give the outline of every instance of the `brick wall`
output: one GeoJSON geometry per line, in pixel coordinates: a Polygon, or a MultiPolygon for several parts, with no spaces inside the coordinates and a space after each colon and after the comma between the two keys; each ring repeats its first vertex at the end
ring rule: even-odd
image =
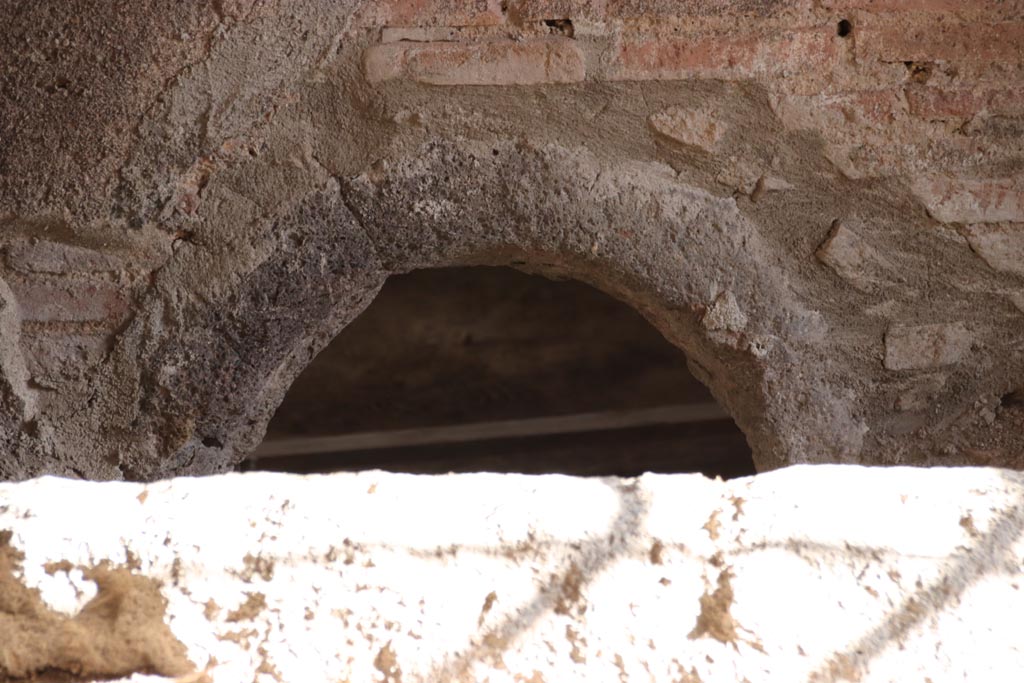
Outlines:
{"type": "Polygon", "coordinates": [[[391,1],[366,18],[371,26],[383,30],[384,42],[365,53],[365,71],[370,81],[404,80],[446,86],[558,85],[583,81],[664,81],[706,79],[760,82],[774,95],[781,118],[793,129],[815,131],[833,145],[832,155],[850,177],[874,177],[916,172],[922,168],[993,179],[993,189],[1008,181],[976,161],[983,156],[989,168],[1022,153],[1020,135],[1007,142],[977,133],[997,117],[1019,120],[1024,109],[1024,2],[934,0],[783,0],[770,2],[583,0],[456,3],[391,1]],[[935,134],[968,124],[967,140],[935,134]],[[436,30],[395,33],[395,26],[436,30]],[[901,140],[898,154],[892,149],[895,139],[901,140]],[[855,159],[849,154],[852,143],[857,146],[855,159]]]}
{"type": "MultiPolygon", "coordinates": [[[[459,263],[514,264],[592,281],[630,302],[690,354],[754,443],[763,467],[825,458],[883,462],[1018,463],[1024,424],[1016,397],[1024,384],[1020,345],[1024,287],[1024,0],[220,0],[209,3],[6,3],[0,14],[14,28],[0,37],[12,68],[0,64],[0,228],[0,275],[18,306],[1,331],[26,358],[0,362],[31,378],[10,392],[46,391],[39,433],[64,435],[46,447],[74,449],[85,434],[134,462],[95,461],[96,447],[81,447],[80,471],[117,477],[223,469],[254,444],[299,366],[372,297],[375,286],[391,272],[459,263]],[[723,315],[746,324],[720,326],[723,315]]],[[[37,459],[0,461],[0,476],[22,476],[52,461],[37,459]]],[[[35,414],[0,415],[0,438],[17,433],[35,414]]]]}

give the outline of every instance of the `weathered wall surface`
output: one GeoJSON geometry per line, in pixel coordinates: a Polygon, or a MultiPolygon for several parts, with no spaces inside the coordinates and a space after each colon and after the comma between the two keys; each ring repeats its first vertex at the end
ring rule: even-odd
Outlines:
{"type": "Polygon", "coordinates": [[[451,264],[502,264],[582,279],[633,304],[678,346],[746,432],[762,469],[800,461],[1020,465],[1024,442],[1024,4],[1018,0],[727,0],[290,1],[132,2],[46,0],[4,4],[0,56],[0,215],[5,254],[0,270],[0,432],[4,454],[0,476],[18,478],[49,472],[98,478],[153,478],[173,473],[222,471],[255,446],[289,383],[313,354],[364,307],[390,273],[451,264]]]}
{"type": "Polygon", "coordinates": [[[52,478],[0,486],[0,676],[71,672],[87,681],[162,674],[183,683],[350,681],[416,682],[673,681],[681,683],[737,682],[1017,681],[1024,670],[1024,642],[1017,627],[1024,600],[1024,477],[1017,472],[990,470],[826,467],[796,468],[723,483],[698,476],[647,476],[633,480],[476,475],[429,478],[373,472],[312,478],[253,474],[141,484],[77,482],[52,478]]]}

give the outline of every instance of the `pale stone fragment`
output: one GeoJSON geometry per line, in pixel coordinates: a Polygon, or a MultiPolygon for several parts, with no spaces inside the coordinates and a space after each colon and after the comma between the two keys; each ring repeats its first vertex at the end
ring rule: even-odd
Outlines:
{"type": "Polygon", "coordinates": [[[997,224],[972,224],[965,229],[965,235],[972,249],[993,269],[1024,277],[1024,223],[1001,223],[997,224]]]}
{"type": "Polygon", "coordinates": [[[1024,314],[1024,290],[1021,291],[1012,293],[1008,295],[1012,303],[1024,314]]]}
{"type": "Polygon", "coordinates": [[[913,191],[923,203],[932,217],[943,223],[979,223],[1024,222],[1024,186],[1018,178],[984,179],[955,179],[947,177],[926,175],[915,179],[911,186],[913,191]]]}
{"type": "Polygon", "coordinates": [[[735,332],[740,332],[747,326],[748,319],[739,306],[734,294],[727,290],[718,295],[714,302],[703,317],[703,324],[708,330],[735,332]]]}
{"type": "Polygon", "coordinates": [[[842,221],[836,221],[826,241],[821,245],[816,253],[817,258],[853,287],[862,291],[872,291],[891,280],[890,273],[894,268],[878,250],[842,221]]]}
{"type": "Polygon", "coordinates": [[[917,370],[941,367],[957,363],[970,351],[973,336],[962,322],[921,325],[892,325],[885,336],[885,367],[890,370],[917,370]]]}
{"type": "Polygon", "coordinates": [[[651,116],[650,121],[652,128],[660,134],[677,142],[699,148],[713,153],[726,132],[726,127],[719,116],[714,112],[704,108],[692,109],[673,107],[651,116]]]}

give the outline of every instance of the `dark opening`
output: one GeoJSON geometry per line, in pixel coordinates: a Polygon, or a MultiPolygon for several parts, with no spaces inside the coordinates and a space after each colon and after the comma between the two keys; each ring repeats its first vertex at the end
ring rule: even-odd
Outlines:
{"type": "Polygon", "coordinates": [[[563,35],[570,38],[574,37],[574,28],[572,20],[568,19],[550,19],[543,22],[550,32],[554,34],[563,35]]]}
{"type": "Polygon", "coordinates": [[[470,472],[474,471],[634,476],[646,472],[702,472],[711,476],[733,477],[755,473],[750,452],[741,431],[686,368],[685,357],[631,307],[576,281],[554,281],[504,268],[454,268],[422,271],[391,278],[375,301],[312,362],[294,383],[270,425],[267,437],[246,468],[299,472],[375,469],[421,473],[470,472]]]}
{"type": "Polygon", "coordinates": [[[1013,408],[1024,409],[1024,388],[1022,388],[1008,393],[1001,397],[1000,404],[1002,408],[1013,408]]]}
{"type": "Polygon", "coordinates": [[[852,32],[852,24],[849,20],[843,19],[838,22],[837,29],[837,35],[843,38],[848,37],[852,32]]]}

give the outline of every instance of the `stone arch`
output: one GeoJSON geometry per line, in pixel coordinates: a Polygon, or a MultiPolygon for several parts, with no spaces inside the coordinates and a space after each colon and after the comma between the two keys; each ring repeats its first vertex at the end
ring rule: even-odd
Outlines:
{"type": "MultiPolygon", "coordinates": [[[[551,3],[363,2],[209,2],[111,9],[82,0],[19,5],[9,13],[13,29],[0,39],[16,66],[1,85],[0,118],[14,125],[0,153],[2,248],[50,246],[41,271],[15,273],[9,252],[0,267],[22,315],[5,314],[7,393],[1,431],[15,452],[0,462],[2,478],[48,473],[141,478],[225,469],[255,441],[268,412],[304,360],[356,314],[390,273],[446,264],[508,264],[580,278],[632,304],[683,350],[751,439],[761,469],[802,462],[837,462],[1019,465],[1024,421],[1019,399],[1024,376],[1020,339],[1024,300],[1018,254],[1024,220],[1020,136],[1015,133],[1019,72],[973,54],[943,54],[943,42],[923,47],[837,36],[835,12],[811,3],[781,3],[758,12],[729,5],[710,12],[669,2],[570,3],[550,17],[551,3]],[[94,343],[90,358],[71,359],[76,377],[44,387],[19,371],[36,342],[66,349],[68,336],[81,333],[94,343]],[[66,35],[52,62],[35,58],[57,21],[66,35]],[[932,62],[949,65],[949,83],[929,82],[932,62]],[[967,97],[978,82],[993,87],[967,97]]],[[[1003,7],[957,17],[949,30],[989,36],[1011,65],[1021,60],[1003,7]]],[[[891,27],[900,36],[927,30],[938,14],[885,10],[885,21],[860,21],[851,36],[891,27]]]]}
{"type": "MultiPolygon", "coordinates": [[[[791,462],[794,452],[777,428],[787,406],[771,393],[785,377],[771,371],[776,359],[807,351],[778,325],[802,319],[805,328],[819,323],[787,297],[769,251],[732,201],[681,184],[671,169],[654,163],[603,167],[585,151],[511,143],[489,146],[437,141],[388,166],[372,168],[352,178],[330,181],[273,222],[271,255],[251,272],[238,275],[238,285],[223,302],[193,307],[173,335],[165,327],[143,373],[139,434],[156,435],[151,448],[134,448],[122,464],[126,477],[151,478],[172,472],[223,471],[259,443],[267,423],[292,382],[313,356],[369,303],[389,274],[450,265],[501,265],[581,280],[633,306],[686,354],[696,372],[749,436],[761,469],[791,462]]],[[[151,311],[169,309],[167,301],[151,311]]]]}

